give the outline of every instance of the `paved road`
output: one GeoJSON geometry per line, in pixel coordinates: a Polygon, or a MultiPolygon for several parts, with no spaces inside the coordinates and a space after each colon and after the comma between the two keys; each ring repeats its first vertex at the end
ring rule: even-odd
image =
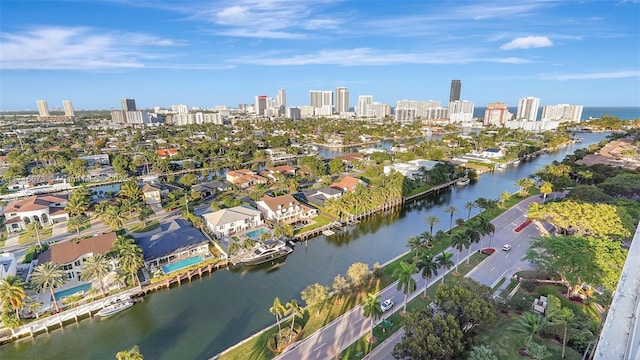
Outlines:
{"type": "MultiPolygon", "coordinates": [[[[538,228],[533,223],[526,227],[517,234],[514,230],[517,226],[526,220],[525,211],[530,203],[542,201],[539,197],[532,197],[524,200],[493,220],[496,231],[492,239],[486,240],[486,244],[476,244],[471,248],[472,252],[488,246],[491,241],[491,247],[500,248],[507,242],[514,247],[508,253],[499,250],[467,275],[480,282],[491,286],[496,283],[504,276],[517,268],[528,266],[520,260],[526,251],[530,237],[539,236],[538,228]]],[[[293,359],[316,360],[336,357],[340,352],[367,333],[370,329],[370,320],[364,317],[361,306],[358,306],[285,352],[275,359],[293,359]]],[[[401,340],[402,332],[397,332],[365,358],[370,359],[392,359],[391,353],[395,344],[401,340]]],[[[391,298],[397,303],[393,311],[401,310],[404,300],[404,294],[397,290],[395,283],[381,291],[381,300],[391,298]]],[[[418,285],[417,290],[408,297],[411,299],[420,295],[424,287],[424,280],[417,274],[413,276],[418,285]]],[[[460,264],[466,260],[467,250],[463,250],[460,256],[460,264]]],[[[454,254],[454,260],[457,260],[458,251],[450,247],[446,251],[454,254]]],[[[429,285],[437,282],[443,274],[441,273],[430,281],[429,285]]]]}

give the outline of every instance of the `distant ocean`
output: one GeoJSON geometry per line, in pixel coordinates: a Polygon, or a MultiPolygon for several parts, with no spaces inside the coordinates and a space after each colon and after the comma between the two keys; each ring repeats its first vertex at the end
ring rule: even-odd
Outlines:
{"type": "MultiPolygon", "coordinates": [[[[638,119],[640,118],[640,107],[587,107],[583,107],[582,120],[587,120],[591,117],[594,118],[598,118],[605,114],[617,117],[621,119],[629,120],[638,119]]],[[[486,107],[476,107],[474,110],[474,117],[484,117],[486,107]]],[[[509,111],[515,115],[517,112],[517,107],[509,107],[509,111]]],[[[538,113],[538,118],[540,118],[542,111],[542,107],[540,107],[538,113]]]]}

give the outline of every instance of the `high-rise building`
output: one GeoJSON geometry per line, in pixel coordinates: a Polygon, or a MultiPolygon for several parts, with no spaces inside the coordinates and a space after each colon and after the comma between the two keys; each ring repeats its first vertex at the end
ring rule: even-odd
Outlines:
{"type": "Polygon", "coordinates": [[[450,96],[449,103],[460,100],[461,92],[461,80],[453,80],[451,81],[450,92],[450,96]]]}
{"type": "Polygon", "coordinates": [[[465,100],[457,100],[449,103],[449,117],[451,123],[470,122],[473,120],[474,104],[473,102],[465,100]]]}
{"type": "Polygon", "coordinates": [[[74,111],[74,109],[71,100],[63,100],[63,104],[64,112],[65,116],[73,117],[75,116],[74,111]]]}
{"type": "Polygon", "coordinates": [[[310,90],[309,95],[310,93],[310,98],[309,105],[315,108],[317,107],[321,107],[323,98],[322,97],[323,92],[319,90],[310,90]]]}
{"type": "Polygon", "coordinates": [[[125,111],[135,111],[137,110],[136,107],[135,99],[125,98],[124,97],[121,101],[122,110],[125,111]]]}
{"type": "Polygon", "coordinates": [[[484,119],[483,124],[486,126],[501,126],[512,119],[513,115],[508,109],[507,103],[497,102],[492,102],[494,103],[489,103],[485,111],[484,119]]]}
{"type": "Polygon", "coordinates": [[[185,114],[189,113],[189,110],[187,105],[183,104],[179,104],[175,105],[171,105],[171,111],[174,113],[181,114],[185,114]]]}
{"type": "Polygon", "coordinates": [[[370,116],[369,112],[369,108],[370,106],[373,102],[373,96],[369,95],[362,95],[358,96],[358,102],[355,111],[358,117],[359,116],[365,117],[370,116]]]}
{"type": "Polygon", "coordinates": [[[260,96],[256,96],[255,99],[255,105],[254,110],[256,114],[260,116],[264,116],[267,108],[267,96],[262,95],[260,96]]]}
{"type": "Polygon", "coordinates": [[[337,87],[335,93],[335,97],[336,113],[341,114],[339,113],[344,113],[349,112],[349,92],[347,88],[345,87],[337,87]]]}
{"type": "Polygon", "coordinates": [[[47,102],[46,100],[37,100],[37,104],[38,112],[40,117],[47,117],[49,116],[49,112],[47,102]]]}
{"type": "Polygon", "coordinates": [[[277,94],[276,101],[276,106],[283,109],[286,108],[286,93],[285,89],[279,89],[277,94]]]}
{"type": "Polygon", "coordinates": [[[582,117],[583,105],[556,104],[558,105],[552,105],[544,106],[542,112],[541,121],[548,121],[571,122],[580,122],[582,117]]]}
{"type": "Polygon", "coordinates": [[[532,97],[525,97],[520,99],[519,98],[519,102],[517,111],[516,120],[536,121],[537,117],[540,99],[532,97]]]}

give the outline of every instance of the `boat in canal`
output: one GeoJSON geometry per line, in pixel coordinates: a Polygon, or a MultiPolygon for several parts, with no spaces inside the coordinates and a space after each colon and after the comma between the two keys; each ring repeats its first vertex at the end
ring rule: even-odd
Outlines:
{"type": "Polygon", "coordinates": [[[283,240],[274,238],[267,240],[256,245],[252,251],[246,254],[242,255],[238,258],[234,260],[234,264],[257,265],[286,256],[293,252],[293,248],[289,246],[289,244],[283,240]]]}
{"type": "Polygon", "coordinates": [[[457,187],[458,186],[465,186],[469,184],[470,182],[470,178],[466,176],[461,178],[456,182],[457,187]]]}
{"type": "Polygon", "coordinates": [[[134,305],[135,301],[131,299],[127,299],[123,300],[121,299],[117,299],[107,306],[102,309],[95,314],[101,317],[106,317],[114,315],[131,307],[134,305]]]}

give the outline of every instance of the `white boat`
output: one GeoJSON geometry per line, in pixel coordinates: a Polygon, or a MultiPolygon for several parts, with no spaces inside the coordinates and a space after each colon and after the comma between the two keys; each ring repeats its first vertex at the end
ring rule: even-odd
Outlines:
{"type": "Polygon", "coordinates": [[[456,180],[456,185],[459,186],[465,186],[469,184],[470,183],[470,179],[466,176],[462,178],[460,178],[457,182],[456,180]]]}
{"type": "Polygon", "coordinates": [[[293,250],[286,242],[280,239],[270,239],[258,244],[252,251],[247,254],[240,256],[241,257],[233,262],[237,264],[256,265],[261,264],[290,254],[293,250]]]}
{"type": "Polygon", "coordinates": [[[133,306],[135,301],[128,299],[124,300],[118,299],[102,309],[96,313],[97,316],[104,317],[110,316],[116,314],[133,306]]]}

